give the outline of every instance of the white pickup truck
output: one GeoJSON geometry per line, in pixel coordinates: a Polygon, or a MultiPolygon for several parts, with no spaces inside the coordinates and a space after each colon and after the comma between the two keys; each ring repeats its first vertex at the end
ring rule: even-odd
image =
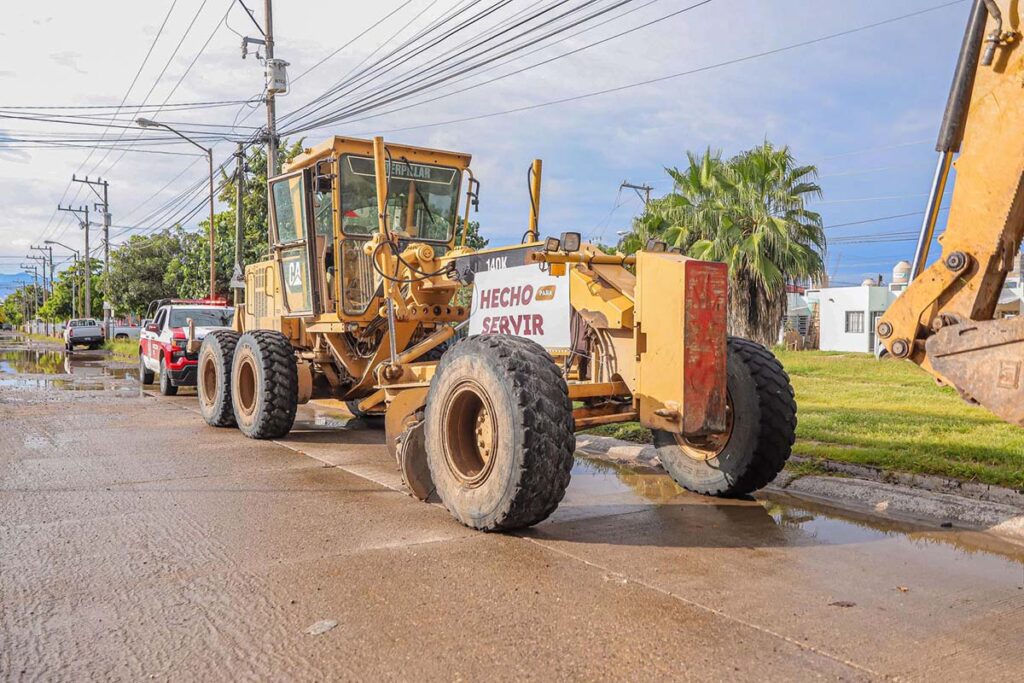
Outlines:
{"type": "Polygon", "coordinates": [[[90,318],[69,320],[64,331],[64,339],[66,351],[73,351],[76,346],[86,346],[90,349],[94,350],[100,347],[104,341],[104,336],[102,327],[97,320],[90,318]]]}

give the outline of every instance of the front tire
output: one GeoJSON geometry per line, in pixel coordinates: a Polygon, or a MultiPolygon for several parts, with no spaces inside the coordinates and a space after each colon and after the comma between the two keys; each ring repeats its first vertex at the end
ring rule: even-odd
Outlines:
{"type": "Polygon", "coordinates": [[[572,409],[565,381],[551,357],[537,343],[503,335],[482,335],[463,341],[445,353],[432,380],[426,403],[425,436],[428,465],[437,493],[451,514],[464,525],[481,530],[511,530],[531,526],[547,518],[557,507],[569,483],[575,445],[572,409]]]}
{"type": "Polygon", "coordinates": [[[794,393],[788,376],[775,356],[763,346],[745,339],[729,338],[727,352],[727,381],[730,431],[720,437],[714,435],[703,440],[692,440],[661,430],[653,430],[654,442],[660,460],[674,480],[682,487],[701,494],[727,497],[745,495],[764,487],[781,471],[791,453],[797,420],[794,393]]]}
{"type": "Polygon", "coordinates": [[[139,358],[140,371],[142,378],[142,383],[145,385],[152,385],[154,381],[154,373],[146,367],[143,355],[142,355],[140,351],[139,358]]]}
{"type": "Polygon", "coordinates": [[[162,396],[173,396],[177,395],[178,387],[172,384],[169,372],[166,368],[164,361],[161,358],[159,369],[159,391],[162,396]]]}
{"type": "Polygon", "coordinates": [[[298,378],[296,359],[288,338],[279,332],[267,330],[257,330],[242,335],[238,340],[231,369],[231,394],[234,417],[241,432],[249,438],[260,439],[280,438],[287,434],[293,425],[297,410],[298,378]]]}
{"type": "Polygon", "coordinates": [[[231,370],[235,349],[241,334],[232,330],[214,330],[205,336],[199,352],[197,367],[197,389],[200,411],[206,422],[213,427],[228,427],[236,425],[231,395],[231,370]]]}

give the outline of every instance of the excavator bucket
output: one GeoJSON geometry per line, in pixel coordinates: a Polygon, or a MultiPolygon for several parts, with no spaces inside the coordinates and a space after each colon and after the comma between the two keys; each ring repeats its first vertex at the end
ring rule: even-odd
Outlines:
{"type": "Polygon", "coordinates": [[[1024,427],[1024,320],[1024,316],[990,321],[973,321],[945,326],[926,340],[926,351],[934,370],[957,389],[966,398],[982,405],[1004,420],[1024,427]]]}

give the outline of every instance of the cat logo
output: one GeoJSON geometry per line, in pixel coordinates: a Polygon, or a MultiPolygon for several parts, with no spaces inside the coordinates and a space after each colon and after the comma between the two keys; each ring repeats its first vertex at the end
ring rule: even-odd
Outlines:
{"type": "Polygon", "coordinates": [[[287,264],[286,282],[289,287],[293,289],[297,289],[302,287],[302,280],[301,263],[297,260],[287,264]]]}
{"type": "Polygon", "coordinates": [[[539,288],[535,296],[535,300],[540,301],[546,301],[553,300],[555,295],[556,289],[555,285],[547,285],[539,288]]]}

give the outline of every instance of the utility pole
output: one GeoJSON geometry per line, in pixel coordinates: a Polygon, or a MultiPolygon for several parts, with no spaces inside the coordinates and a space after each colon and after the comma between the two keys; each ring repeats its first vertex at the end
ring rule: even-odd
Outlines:
{"type": "Polygon", "coordinates": [[[89,220],[89,205],[75,209],[71,207],[63,207],[59,205],[57,210],[73,213],[80,219],[80,227],[85,230],[84,249],[84,272],[81,274],[84,281],[84,317],[90,317],[92,309],[91,306],[91,260],[89,240],[90,221],[89,220]]]}
{"type": "Polygon", "coordinates": [[[73,319],[78,317],[77,313],[80,307],[80,303],[78,297],[76,282],[78,278],[79,252],[65,244],[54,240],[44,240],[44,244],[48,245],[49,255],[51,267],[51,275],[55,272],[53,267],[52,254],[52,245],[55,244],[69,250],[72,254],[74,258],[74,266],[70,280],[72,289],[72,300],[71,305],[72,313],[71,317],[73,319]]]}
{"type": "MultiPolygon", "coordinates": [[[[109,290],[109,231],[111,220],[111,216],[109,211],[108,192],[109,183],[101,178],[90,180],[87,175],[84,179],[78,179],[74,174],[72,181],[87,185],[101,201],[94,205],[94,209],[102,211],[104,255],[103,290],[103,312],[104,330],[108,339],[112,338],[112,322],[111,317],[112,307],[109,290]],[[98,188],[103,188],[101,193],[98,188]]],[[[88,253],[88,246],[85,251],[88,253]]]]}
{"type": "Polygon", "coordinates": [[[243,191],[245,162],[244,147],[242,143],[238,143],[236,154],[236,170],[235,174],[236,192],[236,212],[234,268],[230,286],[233,291],[233,306],[238,307],[241,297],[241,291],[244,286],[244,280],[242,267],[243,251],[243,234],[244,230],[243,211],[243,191]]]}
{"type": "MultiPolygon", "coordinates": [[[[272,9],[272,0],[265,0],[265,21],[264,34],[268,85],[266,102],[267,112],[267,168],[268,180],[277,174],[276,103],[276,89],[270,87],[270,77],[274,62],[274,47],[272,9]]],[[[268,208],[269,206],[269,191],[268,193],[268,208]]]]}
{"type": "Polygon", "coordinates": [[[32,294],[31,312],[32,322],[29,327],[31,333],[34,328],[35,321],[38,316],[38,292],[39,294],[38,266],[32,265],[21,264],[22,269],[27,273],[31,272],[34,277],[33,293],[32,294]]]}
{"type": "MultiPolygon", "coordinates": [[[[40,263],[42,271],[42,301],[44,307],[48,300],[47,269],[47,260],[45,256],[40,256],[26,255],[26,258],[40,263]]],[[[44,320],[44,334],[49,335],[49,322],[44,320]]],[[[37,249],[33,246],[30,246],[31,249],[37,249]]],[[[51,283],[52,281],[52,272],[51,274],[51,283]]]]}
{"type": "MultiPolygon", "coordinates": [[[[49,295],[52,296],[54,291],[55,283],[55,273],[53,261],[53,251],[51,246],[42,247],[31,245],[30,248],[41,252],[44,254],[44,271],[47,264],[49,268],[49,295]]],[[[44,289],[45,287],[45,278],[44,280],[44,289]]]]}
{"type": "MultiPolygon", "coordinates": [[[[242,58],[247,57],[249,44],[263,45],[265,50],[265,68],[267,124],[266,157],[268,179],[278,174],[277,160],[278,144],[276,128],[276,95],[287,93],[287,80],[286,69],[288,63],[275,57],[275,44],[273,34],[273,21],[272,0],[264,0],[265,17],[263,28],[260,27],[253,14],[243,3],[239,2],[262,34],[262,39],[242,37],[242,58]]],[[[272,247],[274,242],[269,219],[268,222],[268,247],[272,247]]],[[[270,211],[270,194],[268,190],[268,218],[270,211]]],[[[258,49],[255,56],[260,57],[258,49]]]]}
{"type": "Polygon", "coordinates": [[[642,200],[644,201],[645,209],[650,205],[650,194],[653,189],[652,187],[646,184],[640,185],[632,184],[627,181],[623,181],[620,185],[620,189],[633,189],[642,200]],[[641,196],[641,192],[645,193],[641,196]]]}

